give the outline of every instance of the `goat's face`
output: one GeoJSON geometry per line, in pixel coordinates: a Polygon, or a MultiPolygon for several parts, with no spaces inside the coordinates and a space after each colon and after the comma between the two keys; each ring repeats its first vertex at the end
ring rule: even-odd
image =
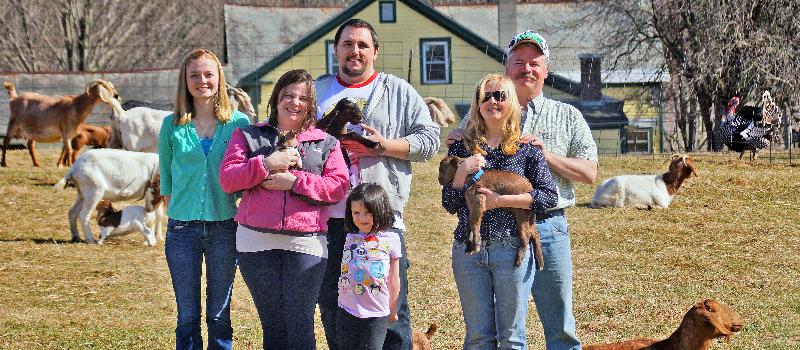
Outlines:
{"type": "Polygon", "coordinates": [[[679,155],[677,154],[672,156],[671,163],[669,167],[669,171],[674,174],[676,174],[685,179],[691,176],[697,176],[695,163],[692,157],[687,155],[679,155]]]}
{"type": "Polygon", "coordinates": [[[144,199],[145,203],[144,207],[146,212],[151,212],[155,210],[160,204],[163,199],[163,197],[160,192],[160,174],[156,173],[153,177],[145,191],[144,199]]]}
{"type": "Polygon", "coordinates": [[[362,110],[358,105],[355,100],[348,98],[344,98],[339,100],[333,109],[325,115],[317,122],[316,127],[334,136],[348,133],[346,127],[349,122],[352,125],[358,125],[363,121],[364,117],[362,110]]]}
{"type": "Polygon", "coordinates": [[[685,317],[691,317],[709,323],[714,329],[713,338],[725,337],[729,340],[732,335],[738,332],[743,328],[744,322],[740,315],[727,306],[712,299],[706,299],[697,303],[688,312],[685,317]]]}
{"type": "Polygon", "coordinates": [[[121,211],[115,210],[113,207],[111,202],[107,200],[102,200],[96,205],[97,215],[97,220],[98,226],[105,227],[115,227],[119,225],[121,211]]]}
{"type": "Polygon", "coordinates": [[[277,149],[282,151],[290,148],[296,148],[298,145],[297,136],[296,132],[292,131],[284,131],[279,133],[277,144],[277,149]]]}
{"type": "Polygon", "coordinates": [[[440,162],[439,169],[438,180],[441,186],[445,186],[452,182],[454,179],[456,171],[462,159],[456,156],[447,156],[440,162]]]}
{"type": "Polygon", "coordinates": [[[226,90],[230,101],[234,108],[247,115],[252,118],[256,118],[256,112],[252,104],[251,99],[247,93],[243,90],[239,88],[234,87],[226,83],[226,90]]]}

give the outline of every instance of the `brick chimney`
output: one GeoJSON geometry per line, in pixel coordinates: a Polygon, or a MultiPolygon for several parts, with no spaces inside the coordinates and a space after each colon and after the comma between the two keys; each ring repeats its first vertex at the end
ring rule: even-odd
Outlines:
{"type": "Polygon", "coordinates": [[[513,36],[518,33],[517,26],[517,0],[499,0],[498,3],[498,45],[501,49],[505,50],[513,36]]]}
{"type": "Polygon", "coordinates": [[[596,101],[600,100],[602,96],[601,89],[602,85],[601,74],[601,67],[602,55],[597,53],[585,53],[577,55],[580,61],[581,70],[580,93],[580,99],[583,101],[596,101]]]}

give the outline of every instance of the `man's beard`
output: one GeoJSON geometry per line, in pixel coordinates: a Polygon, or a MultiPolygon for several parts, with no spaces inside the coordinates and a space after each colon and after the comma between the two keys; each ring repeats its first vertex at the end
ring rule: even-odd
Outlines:
{"type": "Polygon", "coordinates": [[[357,77],[361,75],[365,72],[366,68],[366,65],[361,62],[362,64],[362,69],[358,70],[352,70],[348,68],[346,63],[343,65],[341,67],[344,74],[350,77],[357,77]]]}

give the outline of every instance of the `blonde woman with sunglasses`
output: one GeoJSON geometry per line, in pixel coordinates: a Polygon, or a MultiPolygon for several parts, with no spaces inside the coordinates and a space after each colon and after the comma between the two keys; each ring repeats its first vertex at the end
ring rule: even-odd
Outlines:
{"type": "Polygon", "coordinates": [[[452,252],[452,267],[462,307],[466,328],[465,349],[524,349],[526,344],[525,327],[528,300],[536,269],[528,252],[520,267],[514,267],[514,262],[520,242],[518,226],[511,212],[503,208],[523,208],[540,212],[556,204],[557,196],[555,184],[541,150],[529,144],[520,144],[520,110],[513,82],[504,74],[488,74],[476,85],[464,137],[450,146],[448,154],[463,158],[452,183],[443,186],[442,201],[445,210],[458,216],[459,221],[454,233],[454,242],[452,252]],[[464,196],[464,189],[479,176],[481,169],[505,170],[522,175],[530,181],[533,187],[532,192],[516,195],[501,195],[484,188],[479,191],[487,196],[485,213],[481,226],[481,250],[477,253],[465,256],[464,251],[469,229],[469,213],[464,196]]]}

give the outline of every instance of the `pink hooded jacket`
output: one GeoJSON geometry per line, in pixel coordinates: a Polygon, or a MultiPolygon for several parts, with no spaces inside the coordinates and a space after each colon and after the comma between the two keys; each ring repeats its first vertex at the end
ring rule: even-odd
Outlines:
{"type": "MultiPolygon", "coordinates": [[[[292,235],[327,232],[328,209],[326,204],[334,204],[345,198],[349,186],[348,173],[338,140],[334,143],[318,142],[331,137],[323,131],[312,127],[297,135],[297,140],[300,145],[310,145],[305,151],[301,151],[304,167],[308,164],[307,159],[313,163],[312,156],[306,153],[315,152],[318,161],[325,161],[320,175],[300,170],[288,170],[298,178],[290,191],[268,190],[259,185],[270,173],[263,164],[264,154],[252,155],[253,142],[263,142],[264,138],[248,138],[242,130],[236,129],[231,138],[220,167],[220,183],[223,191],[230,193],[243,190],[243,195],[235,216],[234,221],[254,229],[268,232],[292,235]],[[328,152],[313,147],[320,144],[334,144],[328,152]],[[319,154],[327,154],[327,159],[320,159],[319,154]]],[[[250,134],[255,131],[264,134],[271,134],[277,131],[272,126],[261,123],[249,127],[250,134]]],[[[257,151],[264,149],[264,144],[257,151]]]]}

